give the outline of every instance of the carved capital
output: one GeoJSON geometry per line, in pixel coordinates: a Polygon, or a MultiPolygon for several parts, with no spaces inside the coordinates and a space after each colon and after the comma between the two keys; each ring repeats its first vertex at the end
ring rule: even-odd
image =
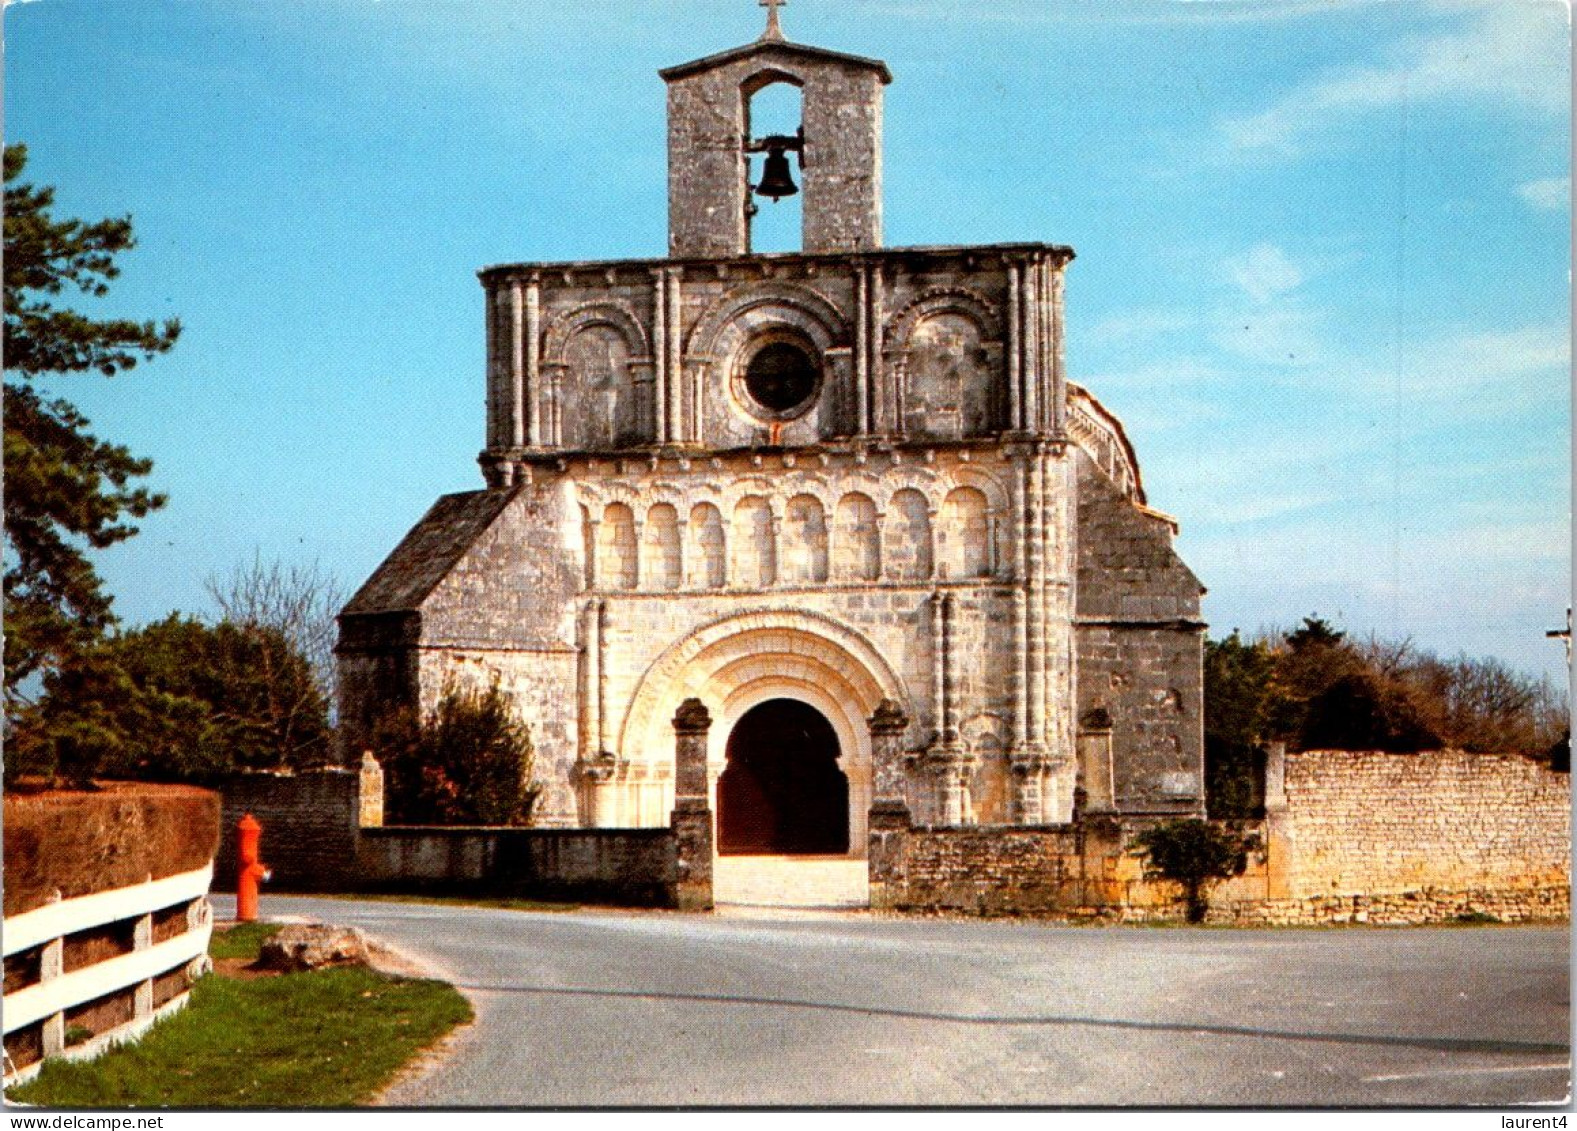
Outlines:
{"type": "Polygon", "coordinates": [[[688,698],[681,703],[673,719],[673,727],[678,735],[706,735],[709,731],[713,721],[705,705],[698,698],[688,698]]]}
{"type": "Polygon", "coordinates": [[[623,770],[627,769],[629,764],[626,760],[620,759],[609,751],[602,751],[593,758],[576,764],[575,772],[582,781],[594,784],[604,784],[617,778],[623,770]]]}
{"type": "Polygon", "coordinates": [[[891,699],[883,699],[868,721],[871,735],[876,736],[891,736],[900,735],[908,728],[909,720],[897,703],[891,699]]]}

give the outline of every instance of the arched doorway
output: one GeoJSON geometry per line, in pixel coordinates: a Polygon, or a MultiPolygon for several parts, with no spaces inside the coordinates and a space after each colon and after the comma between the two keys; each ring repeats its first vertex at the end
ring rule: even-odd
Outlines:
{"type": "Polygon", "coordinates": [[[831,722],[815,708],[797,700],[778,698],[759,703],[741,716],[728,738],[725,769],[718,782],[719,833],[718,848],[720,855],[843,855],[849,848],[849,782],[837,763],[840,745],[831,722]]]}

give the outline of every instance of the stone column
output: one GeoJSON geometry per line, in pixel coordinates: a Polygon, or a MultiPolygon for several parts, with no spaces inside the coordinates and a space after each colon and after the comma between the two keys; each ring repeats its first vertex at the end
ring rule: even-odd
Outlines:
{"type": "Polygon", "coordinates": [[[905,839],[912,824],[906,798],[902,743],[909,721],[897,704],[889,699],[883,699],[869,720],[873,775],[872,804],[868,817],[868,873],[871,907],[890,908],[903,904],[905,891],[905,839]]]}
{"type": "Polygon", "coordinates": [[[1039,429],[1040,413],[1039,399],[1040,355],[1038,306],[1037,302],[1039,269],[1038,263],[1032,259],[1025,263],[1020,286],[1020,319],[1022,327],[1022,379],[1024,390],[1022,408],[1026,429],[1033,431],[1039,429]]]}
{"type": "Polygon", "coordinates": [[[854,426],[852,430],[855,435],[865,435],[868,431],[869,410],[868,406],[870,383],[869,306],[869,270],[863,263],[855,263],[854,275],[856,301],[854,375],[854,426]]]}
{"type": "Polygon", "coordinates": [[[632,823],[621,820],[612,790],[628,766],[609,752],[577,764],[575,772],[581,786],[585,809],[582,818],[582,827],[598,828],[619,827],[632,823]]]}
{"type": "Polygon", "coordinates": [[[707,772],[707,744],[712,718],[700,699],[690,698],[683,701],[673,719],[675,734],[675,802],[670,825],[676,841],[676,874],[672,889],[672,904],[681,911],[705,911],[713,908],[713,831],[707,772]]]}
{"type": "Polygon", "coordinates": [[[525,443],[532,448],[542,445],[543,440],[540,414],[541,394],[541,290],[539,277],[534,275],[530,278],[525,294],[524,357],[524,392],[525,404],[524,415],[525,443]]]}
{"type": "Polygon", "coordinates": [[[1044,777],[1050,763],[1043,750],[1033,746],[1013,751],[1010,757],[1010,769],[1013,776],[1015,817],[1016,824],[1030,826],[1046,823],[1043,787],[1044,777]]]}
{"type": "Polygon", "coordinates": [[[869,721],[873,774],[873,810],[878,807],[903,809],[906,820],[908,814],[902,748],[902,737],[910,721],[892,699],[883,699],[869,721]]]}
{"type": "Polygon", "coordinates": [[[667,328],[666,275],[664,269],[653,270],[654,290],[652,337],[652,354],[654,366],[655,440],[659,445],[668,442],[668,418],[667,395],[671,379],[668,366],[667,343],[667,328]]]}
{"type": "Polygon", "coordinates": [[[1009,430],[1022,431],[1025,427],[1022,406],[1022,345],[1023,339],[1020,314],[1020,269],[1016,263],[1009,262],[1007,266],[1008,282],[1008,305],[1007,346],[1009,407],[1009,430]]]}
{"type": "Polygon", "coordinates": [[[663,432],[664,442],[685,441],[699,441],[699,407],[695,410],[697,414],[695,427],[688,436],[682,424],[683,408],[683,379],[684,375],[681,277],[683,273],[682,268],[668,268],[663,300],[666,305],[665,325],[666,329],[665,396],[664,400],[667,417],[663,432]]]}
{"type": "Polygon", "coordinates": [[[943,594],[941,609],[942,615],[942,735],[944,743],[955,746],[959,739],[958,720],[958,659],[955,649],[956,625],[956,603],[953,593],[943,594]]]}
{"type": "Polygon", "coordinates": [[[524,293],[519,279],[510,282],[509,363],[511,420],[510,431],[510,445],[515,448],[522,447],[526,438],[526,398],[532,390],[528,390],[524,354],[525,327],[524,322],[524,293]]]}

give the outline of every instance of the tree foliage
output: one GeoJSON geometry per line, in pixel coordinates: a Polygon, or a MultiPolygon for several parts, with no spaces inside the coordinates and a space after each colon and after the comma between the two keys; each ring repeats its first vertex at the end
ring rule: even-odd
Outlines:
{"type": "Polygon", "coordinates": [[[1208,890],[1218,882],[1240,875],[1246,870],[1249,852],[1255,847],[1254,841],[1233,829],[1195,819],[1182,819],[1158,824],[1142,831],[1132,844],[1146,853],[1146,874],[1148,878],[1175,882],[1182,888],[1188,922],[1202,923],[1208,910],[1208,890]]]}
{"type": "Polygon", "coordinates": [[[29,710],[7,760],[7,773],[39,772],[81,783],[95,777],[207,782],[239,770],[301,769],[327,761],[331,747],[326,705],[310,666],[282,633],[269,627],[222,622],[212,625],[175,614],[160,622],[116,635],[79,652],[45,676],[43,700],[29,710]]]}
{"type": "Polygon", "coordinates": [[[540,788],[534,779],[534,751],[528,728],[517,719],[510,699],[495,680],[486,690],[447,684],[436,706],[420,721],[410,708],[393,714],[374,730],[373,743],[386,771],[389,817],[393,823],[452,825],[527,825],[540,788]]]}
{"type": "Polygon", "coordinates": [[[1516,753],[1548,759],[1566,730],[1567,708],[1564,695],[1547,684],[1519,674],[1494,659],[1443,659],[1414,648],[1410,642],[1354,641],[1315,615],[1290,633],[1270,632],[1246,641],[1235,631],[1224,640],[1207,642],[1204,661],[1207,798],[1212,816],[1242,819],[1258,815],[1261,804],[1265,745],[1278,740],[1296,749],[1359,749],[1407,752],[1447,747],[1473,752],[1516,753]]]}
{"type": "Polygon", "coordinates": [[[119,273],[116,257],[136,246],[129,217],[87,222],[53,216],[54,190],[20,182],[28,153],[23,145],[5,147],[4,288],[5,366],[4,428],[6,569],[4,579],[5,672],[8,722],[16,723],[22,682],[37,672],[55,669],[114,623],[110,601],[86,553],[108,547],[137,533],[132,522],[163,505],[164,497],[132,482],[150,473],[151,463],[89,433],[87,420],[69,402],[40,392],[39,378],[88,372],[112,376],[171,348],[180,333],[179,321],[141,322],[118,318],[98,319],[58,304],[64,292],[99,299],[119,273]]]}

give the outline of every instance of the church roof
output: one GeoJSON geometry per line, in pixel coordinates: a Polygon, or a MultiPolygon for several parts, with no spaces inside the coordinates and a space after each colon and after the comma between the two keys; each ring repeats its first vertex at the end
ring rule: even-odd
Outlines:
{"type": "Polygon", "coordinates": [[[712,69],[758,54],[768,55],[785,53],[802,57],[842,63],[874,70],[884,84],[892,83],[892,74],[884,62],[874,59],[791,42],[786,40],[762,39],[749,44],[720,52],[700,59],[659,70],[659,75],[667,82],[712,69]]]}
{"type": "Polygon", "coordinates": [[[466,551],[514,498],[514,490],[485,490],[442,495],[348,603],[341,616],[351,616],[416,610],[466,551]]]}

